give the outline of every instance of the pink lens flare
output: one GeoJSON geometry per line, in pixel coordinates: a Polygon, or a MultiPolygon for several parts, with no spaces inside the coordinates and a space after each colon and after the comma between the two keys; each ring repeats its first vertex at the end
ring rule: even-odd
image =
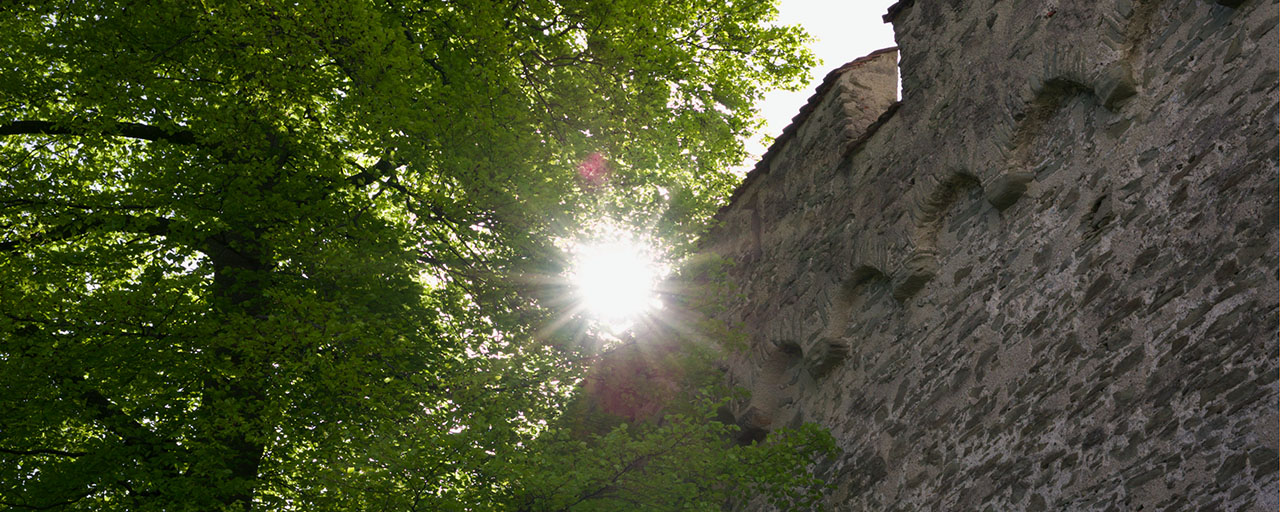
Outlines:
{"type": "Polygon", "coordinates": [[[606,183],[610,177],[611,171],[603,154],[599,152],[593,152],[578,164],[577,171],[580,178],[588,185],[592,187],[597,187],[606,183]]]}

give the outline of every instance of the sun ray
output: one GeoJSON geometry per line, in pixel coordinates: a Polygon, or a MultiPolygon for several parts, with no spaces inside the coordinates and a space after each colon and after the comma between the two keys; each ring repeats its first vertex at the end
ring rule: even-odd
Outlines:
{"type": "Polygon", "coordinates": [[[584,313],[614,333],[623,332],[649,312],[662,306],[655,289],[663,274],[652,247],[625,233],[614,231],[600,238],[573,247],[574,263],[570,277],[579,309],[584,313]]]}

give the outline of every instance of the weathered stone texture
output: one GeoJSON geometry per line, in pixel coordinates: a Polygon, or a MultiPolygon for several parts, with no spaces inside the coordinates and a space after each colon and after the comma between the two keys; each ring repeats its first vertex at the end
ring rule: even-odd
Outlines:
{"type": "Polygon", "coordinates": [[[746,326],[751,349],[732,357],[730,378],[754,394],[734,409],[740,423],[759,432],[812,420],[830,428],[844,450],[840,459],[822,469],[836,486],[828,501],[836,510],[1277,510],[1278,482],[1278,230],[1280,195],[1276,1],[1198,1],[1006,2],[904,2],[891,13],[900,49],[904,99],[895,106],[894,51],[879,52],[836,71],[727,206],[704,248],[734,260],[728,275],[743,297],[726,297],[725,320],[746,326]]]}

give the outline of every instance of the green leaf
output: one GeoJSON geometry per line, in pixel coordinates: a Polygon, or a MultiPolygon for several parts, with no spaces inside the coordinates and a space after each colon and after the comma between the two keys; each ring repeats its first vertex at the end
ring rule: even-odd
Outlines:
{"type": "MultiPolygon", "coordinates": [[[[310,1],[275,5],[225,0],[124,2],[33,2],[5,8],[0,31],[0,162],[7,170],[0,184],[0,392],[0,502],[16,508],[62,507],[68,510],[616,510],[625,499],[643,499],[655,509],[707,510],[762,478],[739,467],[767,455],[752,448],[724,449],[728,426],[713,421],[716,402],[691,391],[666,418],[631,423],[614,418],[599,432],[576,428],[572,416],[591,422],[577,387],[606,348],[585,336],[563,300],[565,258],[559,244],[604,218],[651,230],[681,257],[738,180],[728,169],[742,160],[742,142],[756,122],[752,105],[769,88],[798,85],[812,58],[798,29],[772,26],[773,3],[700,0],[549,2],[310,1]],[[578,171],[591,154],[608,170],[595,179],[578,171]]],[[[798,473],[825,446],[816,435],[776,443],[798,453],[777,466],[798,473]]],[[[693,390],[718,377],[683,369],[693,390]]],[[[794,484],[779,468],[760,485],[794,484]]]]}

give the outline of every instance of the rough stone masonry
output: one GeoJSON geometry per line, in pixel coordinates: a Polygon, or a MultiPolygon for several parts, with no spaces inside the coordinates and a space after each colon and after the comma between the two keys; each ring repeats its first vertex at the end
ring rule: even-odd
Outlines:
{"type": "Polygon", "coordinates": [[[831,429],[844,453],[820,469],[835,486],[827,501],[837,510],[1278,510],[1278,232],[1280,195],[1277,4],[1274,0],[922,1],[899,1],[884,18],[893,23],[898,45],[835,69],[735,194],[703,248],[731,260],[727,278],[742,297],[727,297],[722,319],[741,327],[751,348],[730,358],[730,379],[753,392],[733,413],[751,435],[812,420],[831,429]],[[901,70],[903,99],[896,102],[897,70],[901,70]]]}

